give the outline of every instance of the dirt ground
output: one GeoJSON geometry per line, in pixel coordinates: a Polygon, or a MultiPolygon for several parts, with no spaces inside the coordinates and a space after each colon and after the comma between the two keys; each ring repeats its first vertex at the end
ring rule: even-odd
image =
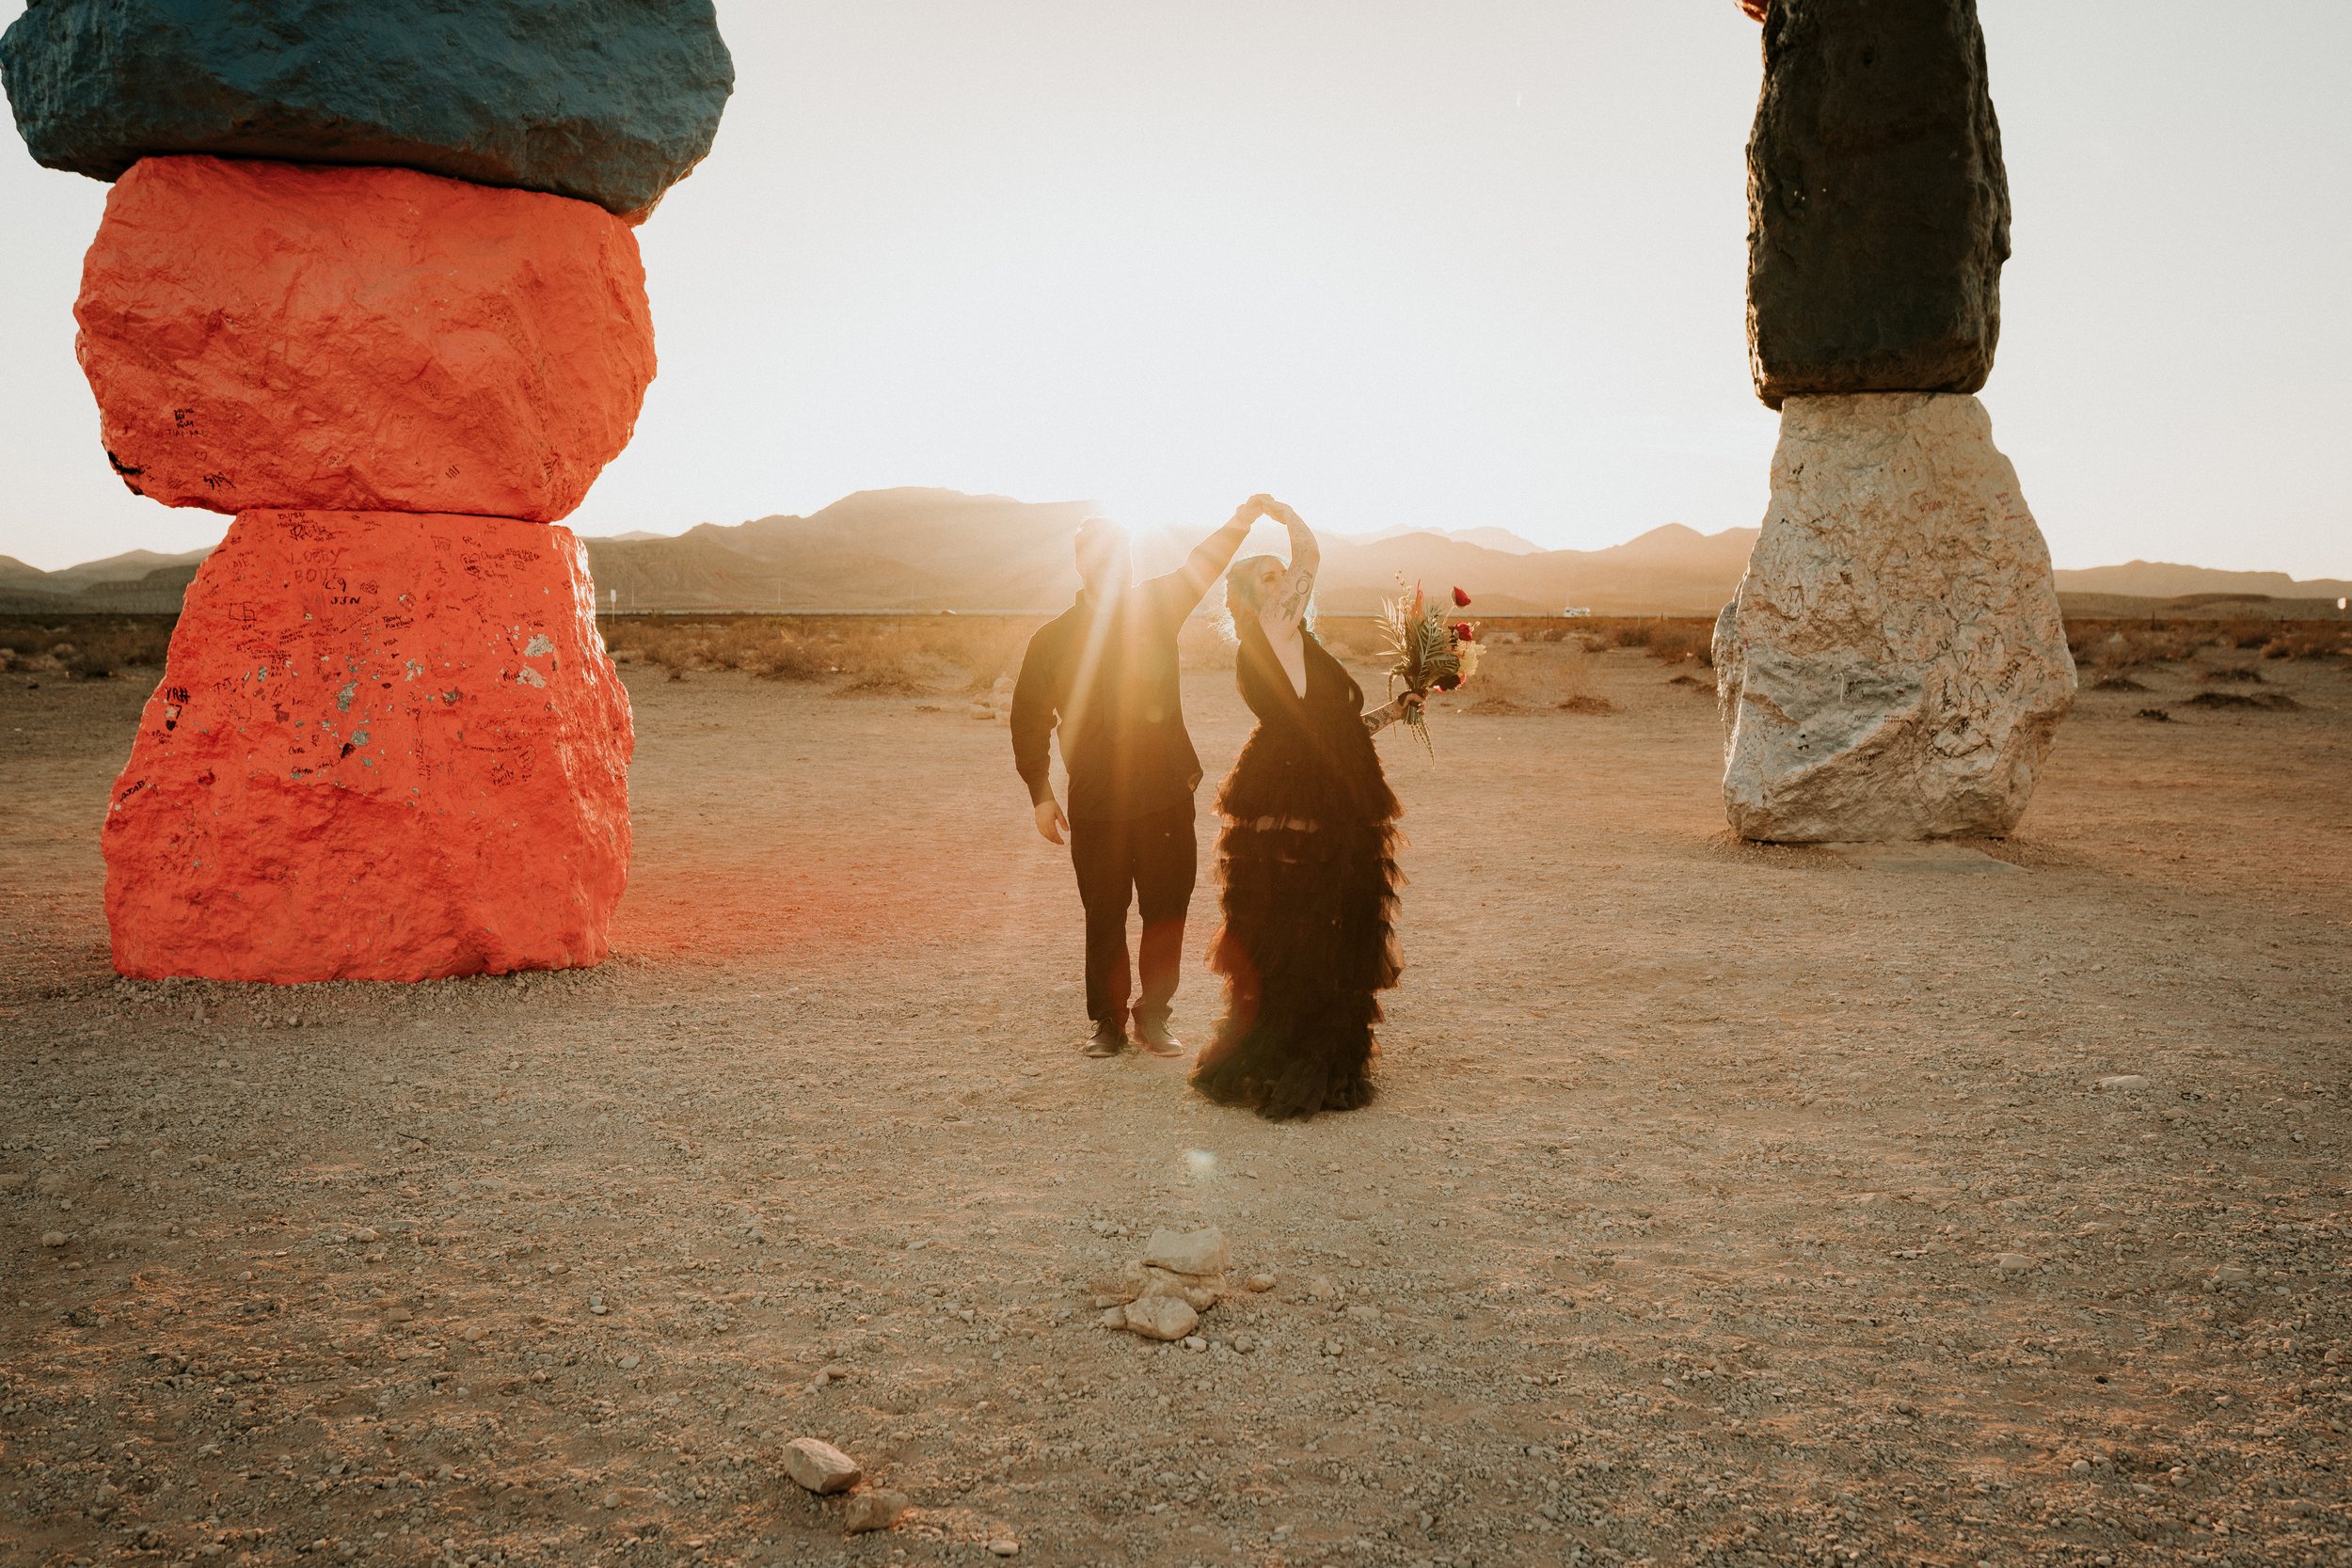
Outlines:
{"type": "MultiPolygon", "coordinates": [[[[0,1562],[713,1563],[1297,1565],[2341,1563],[2352,1560],[2352,673],[2342,659],[2264,663],[2296,711],[2197,709],[2201,665],[2136,671],[2151,692],[2086,691],[2018,838],[1971,850],[1855,858],[1725,841],[1711,697],[1637,651],[1595,656],[1589,682],[1618,712],[1438,713],[1437,764],[1384,736],[1409,832],[1406,976],[1383,1036],[1383,1099],[1369,1111],[1281,1127],[1194,1101],[1171,1063],[1082,1059],[1076,900],[1066,860],[1034,836],[1001,724],[972,720],[961,698],[837,698],[813,687],[637,669],[636,866],[612,963],[595,972],[397,987],[120,983],[105,967],[96,826],[148,679],[0,686],[0,1562]],[[1207,1312],[1198,1352],[1102,1329],[1086,1296],[1160,1225],[1221,1226],[1237,1272],[1278,1277],[1207,1312]],[[842,1508],[785,1480],[779,1450],[799,1434],[833,1441],[915,1506],[894,1531],[846,1537],[842,1508]]],[[[1196,673],[1186,697],[1214,779],[1245,733],[1228,675],[1196,673]]],[[[1197,896],[1179,1029],[1210,1023],[1208,888],[1197,896]]]]}

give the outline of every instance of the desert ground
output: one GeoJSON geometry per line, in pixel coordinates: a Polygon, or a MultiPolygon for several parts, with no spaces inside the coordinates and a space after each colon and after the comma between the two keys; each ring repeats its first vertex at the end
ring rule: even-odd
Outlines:
{"type": "MultiPolygon", "coordinates": [[[[628,664],[639,725],[634,879],[602,969],[399,987],[125,983],[107,969],[96,825],[153,674],[0,679],[0,1562],[969,1564],[1515,1568],[1521,1564],[2291,1564],[2352,1562],[2352,659],[2199,648],[2083,693],[2021,831],[2010,841],[1872,854],[1736,845],[1722,832],[1717,721],[1703,667],[1559,646],[1507,648],[1485,698],[1436,713],[1434,763],[1392,731],[1382,747],[1407,814],[1406,974],[1383,1033],[1383,1098],[1365,1112],[1276,1126],[1189,1098],[1178,1064],[1081,1058],[1077,904],[1066,859],[1034,835],[1001,722],[973,717],[965,693],[628,664]],[[1103,1328],[1089,1296],[1161,1227],[1220,1227],[1237,1284],[1187,1349],[1103,1328]],[[786,1479],[783,1445],[826,1439],[914,1505],[892,1530],[845,1534],[845,1508],[786,1479]],[[2206,691],[2289,697],[2293,709],[2193,704],[2206,691]]],[[[1196,669],[1185,698],[1213,782],[1246,733],[1228,673],[1196,669]]],[[[1199,1037],[1214,1018],[1210,887],[1197,895],[1178,1028],[1199,1037]]]]}

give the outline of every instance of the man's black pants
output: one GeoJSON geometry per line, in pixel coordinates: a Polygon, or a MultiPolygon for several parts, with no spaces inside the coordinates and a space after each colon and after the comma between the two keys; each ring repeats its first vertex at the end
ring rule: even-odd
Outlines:
{"type": "Polygon", "coordinates": [[[1193,803],[1188,800],[1178,806],[1134,818],[1071,820],[1070,846],[1085,913],[1087,1005],[1089,1020],[1125,1024],[1134,990],[1125,939],[1131,892],[1140,910],[1143,927],[1137,958],[1141,990],[1134,1012],[1145,1022],[1164,1022],[1179,980],[1185,916],[1196,880],[1198,857],[1193,803]]]}

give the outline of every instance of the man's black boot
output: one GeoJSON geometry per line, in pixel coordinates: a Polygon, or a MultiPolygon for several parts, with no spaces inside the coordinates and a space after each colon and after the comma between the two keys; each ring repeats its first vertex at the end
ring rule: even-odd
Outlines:
{"type": "Polygon", "coordinates": [[[1126,1048],[1128,1041],[1124,1026],[1116,1019],[1105,1019],[1098,1022],[1085,1048],[1085,1055],[1096,1058],[1106,1058],[1118,1055],[1126,1048]]]}

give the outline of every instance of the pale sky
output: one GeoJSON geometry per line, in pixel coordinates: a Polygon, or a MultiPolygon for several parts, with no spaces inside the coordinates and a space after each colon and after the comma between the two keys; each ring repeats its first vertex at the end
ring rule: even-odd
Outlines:
{"type": "MultiPolygon", "coordinates": [[[[1710,531],[1760,520],[1776,420],[1749,389],[1742,328],[1745,139],[1760,78],[1757,30],[1728,0],[721,0],[739,82],[713,154],[641,230],[662,362],[633,441],[571,522],[588,534],[810,511],[856,489],[923,483],[1041,500],[1094,498],[1130,523],[1207,526],[1250,491],[1274,491],[1331,530],[1498,524],[1552,546],[1598,547],[1671,520],[1710,531]]],[[[1983,398],[2060,566],[2146,559],[2352,577],[2352,8],[2335,0],[1980,0],[2016,214],[1998,363],[1983,398]]],[[[110,475],[72,351],[72,302],[105,188],[36,166],[11,135],[0,154],[0,358],[10,482],[0,500],[0,552],[52,568],[136,546],[176,551],[217,539],[227,520],[134,499],[110,475]]]]}

